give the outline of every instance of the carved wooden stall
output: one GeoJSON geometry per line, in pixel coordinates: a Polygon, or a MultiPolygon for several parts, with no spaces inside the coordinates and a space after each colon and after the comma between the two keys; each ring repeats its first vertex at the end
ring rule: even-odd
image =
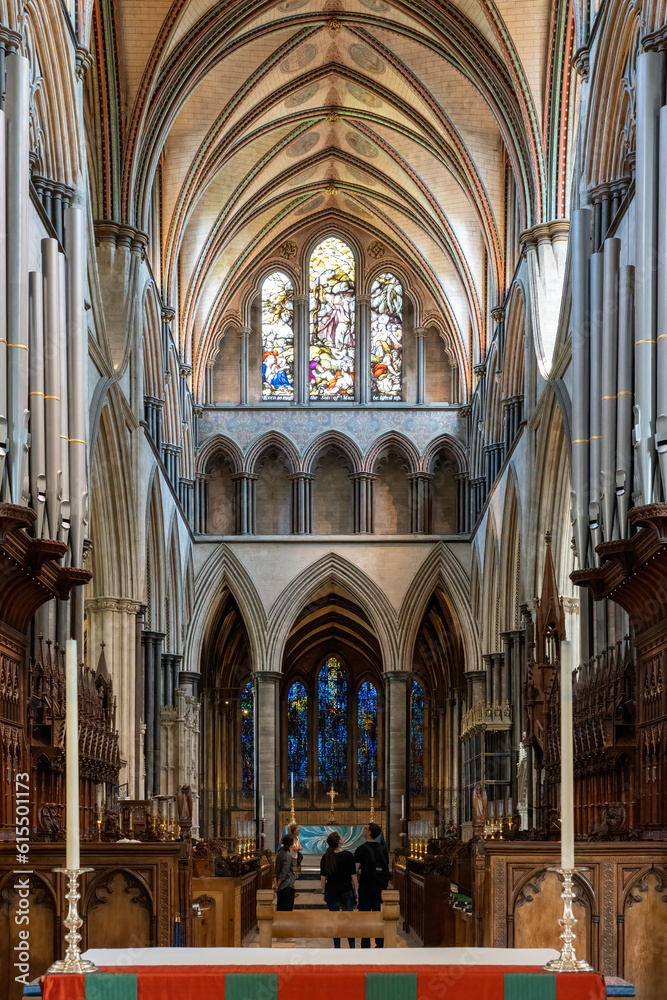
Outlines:
{"type": "MultiPolygon", "coordinates": [[[[140,844],[90,843],[81,845],[81,865],[94,870],[83,875],[81,880],[82,950],[93,947],[116,948],[173,945],[177,918],[187,907],[187,900],[182,900],[179,882],[179,860],[183,846],[177,842],[140,844]]],[[[64,931],[61,919],[67,908],[63,875],[54,874],[55,867],[64,867],[65,855],[64,844],[30,844],[28,869],[31,875],[16,875],[16,846],[8,841],[0,845],[0,996],[12,1000],[22,995],[22,986],[16,983],[8,957],[12,955],[22,925],[17,925],[14,919],[21,906],[20,881],[26,879],[29,886],[30,978],[41,975],[55,959],[64,955],[64,931]]]]}
{"type": "Polygon", "coordinates": [[[431,850],[441,852],[418,857],[396,852],[393,865],[392,884],[399,891],[400,909],[405,931],[410,931],[426,947],[464,947],[472,944],[473,919],[472,914],[472,869],[471,864],[472,844],[451,840],[441,842],[439,849],[433,843],[431,850]]]}
{"type": "Polygon", "coordinates": [[[225,845],[218,842],[199,842],[193,851],[191,942],[194,947],[240,947],[244,939],[257,924],[256,903],[258,890],[271,888],[273,868],[272,856],[269,852],[244,858],[237,856],[228,856],[225,852],[225,845]]]}

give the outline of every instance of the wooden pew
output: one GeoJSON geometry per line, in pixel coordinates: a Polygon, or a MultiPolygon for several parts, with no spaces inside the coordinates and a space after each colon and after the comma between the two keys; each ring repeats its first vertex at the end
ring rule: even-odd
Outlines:
{"type": "Polygon", "coordinates": [[[396,947],[398,922],[400,913],[398,890],[385,890],[382,894],[382,907],[380,911],[362,912],[357,910],[348,912],[331,912],[327,910],[312,910],[278,911],[274,909],[274,890],[258,890],[257,895],[257,917],[259,928],[260,947],[272,947],[273,939],[298,938],[383,938],[385,947],[396,947]]]}

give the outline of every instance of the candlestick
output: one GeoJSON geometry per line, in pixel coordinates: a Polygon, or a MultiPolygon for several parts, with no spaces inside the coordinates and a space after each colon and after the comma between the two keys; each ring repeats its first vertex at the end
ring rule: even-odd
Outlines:
{"type": "Polygon", "coordinates": [[[78,727],[78,679],[77,640],[67,640],[66,645],[66,869],[70,871],[80,869],[79,792],[78,727]]]}
{"type": "Polygon", "coordinates": [[[573,928],[577,922],[574,916],[572,907],[575,894],[573,890],[573,877],[576,871],[572,869],[549,869],[549,871],[555,871],[563,880],[562,898],[564,902],[564,914],[559,923],[562,929],[561,939],[564,944],[559,958],[550,960],[543,969],[550,972],[590,972],[594,969],[584,960],[577,960],[573,943],[575,939],[573,928]]]}
{"type": "Polygon", "coordinates": [[[374,776],[375,775],[371,774],[371,791],[370,793],[372,799],[374,795],[374,776]]]}
{"type": "Polygon", "coordinates": [[[55,873],[62,873],[67,877],[68,889],[66,896],[68,903],[68,912],[63,922],[68,931],[66,936],[67,948],[65,958],[57,961],[47,970],[47,974],[91,974],[99,971],[95,964],[81,958],[79,947],[81,937],[79,930],[83,922],[78,912],[78,902],[80,898],[78,883],[79,876],[85,872],[94,871],[88,868],[71,870],[67,869],[55,869],[55,873]]]}
{"type": "Polygon", "coordinates": [[[561,666],[561,831],[561,869],[566,870],[574,870],[574,777],[573,752],[572,681],[571,644],[567,639],[561,642],[560,654],[561,666]]]}

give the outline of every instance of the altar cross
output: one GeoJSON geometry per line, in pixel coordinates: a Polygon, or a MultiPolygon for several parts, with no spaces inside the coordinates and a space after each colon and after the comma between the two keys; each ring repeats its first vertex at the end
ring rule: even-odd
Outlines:
{"type": "Polygon", "coordinates": [[[334,822],[335,818],[334,807],[334,800],[338,793],[334,791],[333,782],[330,789],[330,790],[327,794],[330,799],[331,803],[330,814],[330,822],[334,822]]]}

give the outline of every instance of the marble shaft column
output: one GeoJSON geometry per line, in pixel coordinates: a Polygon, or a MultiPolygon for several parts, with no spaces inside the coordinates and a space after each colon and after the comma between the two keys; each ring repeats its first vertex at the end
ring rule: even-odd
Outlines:
{"type": "Polygon", "coordinates": [[[242,327],[238,329],[238,335],[240,339],[240,365],[239,388],[239,401],[240,405],[248,405],[249,399],[249,336],[251,332],[250,327],[242,327]]]}
{"type": "Polygon", "coordinates": [[[278,703],[281,674],[277,672],[259,671],[253,674],[253,682],[255,701],[254,710],[255,728],[255,793],[256,815],[261,815],[257,806],[264,795],[265,833],[265,847],[273,852],[277,849],[280,831],[278,827],[280,774],[279,706],[278,703]]]}
{"type": "Polygon", "coordinates": [[[410,483],[411,511],[411,534],[431,534],[432,500],[431,491],[433,475],[424,473],[411,473],[407,477],[410,483]]]}
{"type": "Polygon", "coordinates": [[[164,703],[164,691],[162,661],[162,645],[165,635],[160,633],[154,633],[153,650],[154,705],[153,772],[153,794],[158,795],[161,791],[161,709],[164,703]]]}
{"type": "Polygon", "coordinates": [[[409,673],[405,671],[388,671],[383,673],[387,702],[387,718],[385,738],[386,746],[385,756],[386,766],[387,811],[386,834],[391,851],[401,846],[401,803],[403,794],[405,799],[406,818],[409,818],[410,801],[408,756],[409,738],[409,706],[408,685],[409,673]]]}
{"type": "Polygon", "coordinates": [[[362,405],[368,404],[370,397],[370,340],[371,318],[371,297],[367,295],[357,295],[356,300],[356,318],[357,322],[355,339],[356,349],[355,372],[357,402],[362,405]]]}
{"type": "Polygon", "coordinates": [[[258,475],[246,472],[241,472],[230,477],[235,484],[235,513],[236,533],[241,535],[248,534],[254,534],[256,530],[255,525],[256,520],[255,511],[255,485],[258,475]]]}
{"type": "Polygon", "coordinates": [[[425,405],[426,385],[426,359],[425,346],[426,328],[422,327],[418,327],[414,330],[416,341],[416,405],[425,405]]]}
{"type": "Polygon", "coordinates": [[[352,473],[349,477],[353,484],[354,516],[354,534],[374,533],[374,488],[377,477],[374,473],[352,473]]]}
{"type": "Polygon", "coordinates": [[[194,525],[194,532],[204,534],[207,532],[208,492],[208,484],[210,480],[210,475],[203,473],[196,473],[195,482],[195,502],[194,525]]]}
{"type": "MultiPolygon", "coordinates": [[[[85,307],[86,256],[83,213],[81,205],[77,204],[65,209],[65,234],[67,253],[67,345],[68,367],[68,452],[70,475],[70,520],[72,564],[77,567],[83,566],[83,548],[87,518],[88,487],[87,477],[88,403],[88,334],[85,307]]],[[[78,642],[83,643],[83,634],[76,636],[78,642]]]]}
{"type": "Polygon", "coordinates": [[[295,368],[294,378],[295,386],[295,402],[299,405],[307,405],[309,391],[309,296],[304,294],[294,295],[294,334],[295,368]]]}
{"type": "MultiPolygon", "coordinates": [[[[46,469],[44,399],[44,373],[43,278],[41,272],[29,272],[30,330],[30,363],[29,376],[31,445],[30,452],[30,485],[31,505],[38,515],[35,525],[35,538],[41,538],[44,526],[46,491],[46,469]]],[[[2,479],[2,472],[0,468],[0,483],[2,479]]]]}
{"type": "Polygon", "coordinates": [[[579,567],[588,567],[589,533],[588,523],[590,421],[589,406],[590,390],[589,261],[591,237],[591,210],[575,210],[572,215],[572,368],[572,469],[575,515],[575,535],[579,567]]]}
{"type": "Polygon", "coordinates": [[[635,399],[634,403],[636,472],[639,482],[640,504],[646,505],[654,502],[656,388],[657,284],[659,145],[659,122],[662,88],[663,58],[661,54],[650,51],[638,54],[636,85],[636,175],[635,198],[636,228],[635,260],[642,265],[637,269],[635,292],[635,399]]]}
{"type": "MultiPolygon", "coordinates": [[[[602,355],[602,324],[604,305],[603,289],[604,271],[604,253],[594,253],[591,258],[590,295],[590,370],[589,425],[590,429],[589,476],[589,521],[593,550],[602,541],[601,516],[602,485],[601,479],[602,429],[601,419],[602,355]]],[[[600,563],[596,552],[592,556],[595,566],[600,563]]]]}
{"type": "Polygon", "coordinates": [[[483,654],[482,659],[484,664],[485,678],[485,696],[487,705],[493,705],[493,659],[492,654],[483,654]]]}
{"type": "Polygon", "coordinates": [[[5,154],[6,204],[6,308],[7,432],[9,465],[8,480],[11,503],[20,504],[24,501],[23,491],[27,468],[29,396],[28,392],[29,318],[28,283],[29,213],[30,196],[29,191],[29,60],[16,52],[6,57],[5,102],[6,147],[5,154]]]}
{"type": "Polygon", "coordinates": [[[634,293],[635,267],[628,265],[621,268],[619,274],[619,316],[617,385],[616,482],[619,534],[621,538],[626,538],[628,534],[627,514],[632,494],[632,449],[633,403],[634,390],[633,382],[634,342],[634,293]]]}
{"type": "Polygon", "coordinates": [[[601,417],[602,531],[605,542],[613,538],[616,507],[616,459],[618,340],[618,276],[621,241],[616,239],[608,239],[605,243],[604,270],[604,311],[602,321],[602,354],[601,417]]]}
{"type": "MultiPolygon", "coordinates": [[[[7,388],[7,312],[6,308],[0,308],[0,485],[3,481],[7,455],[7,435],[8,429],[7,388]]],[[[0,183],[0,287],[4,297],[7,293],[6,220],[6,183],[0,183]]],[[[6,119],[4,107],[4,93],[0,93],[0,178],[6,178],[6,119]]],[[[4,90],[2,83],[5,78],[5,38],[0,36],[0,91],[4,90]]]]}
{"type": "Polygon", "coordinates": [[[312,490],[312,483],[315,477],[311,474],[303,472],[297,472],[288,477],[292,484],[292,515],[291,528],[292,534],[312,534],[311,510],[312,506],[311,496],[312,490]]]}
{"type": "Polygon", "coordinates": [[[467,473],[457,473],[454,477],[457,482],[457,533],[469,533],[471,529],[470,492],[470,481],[467,473]]]}

